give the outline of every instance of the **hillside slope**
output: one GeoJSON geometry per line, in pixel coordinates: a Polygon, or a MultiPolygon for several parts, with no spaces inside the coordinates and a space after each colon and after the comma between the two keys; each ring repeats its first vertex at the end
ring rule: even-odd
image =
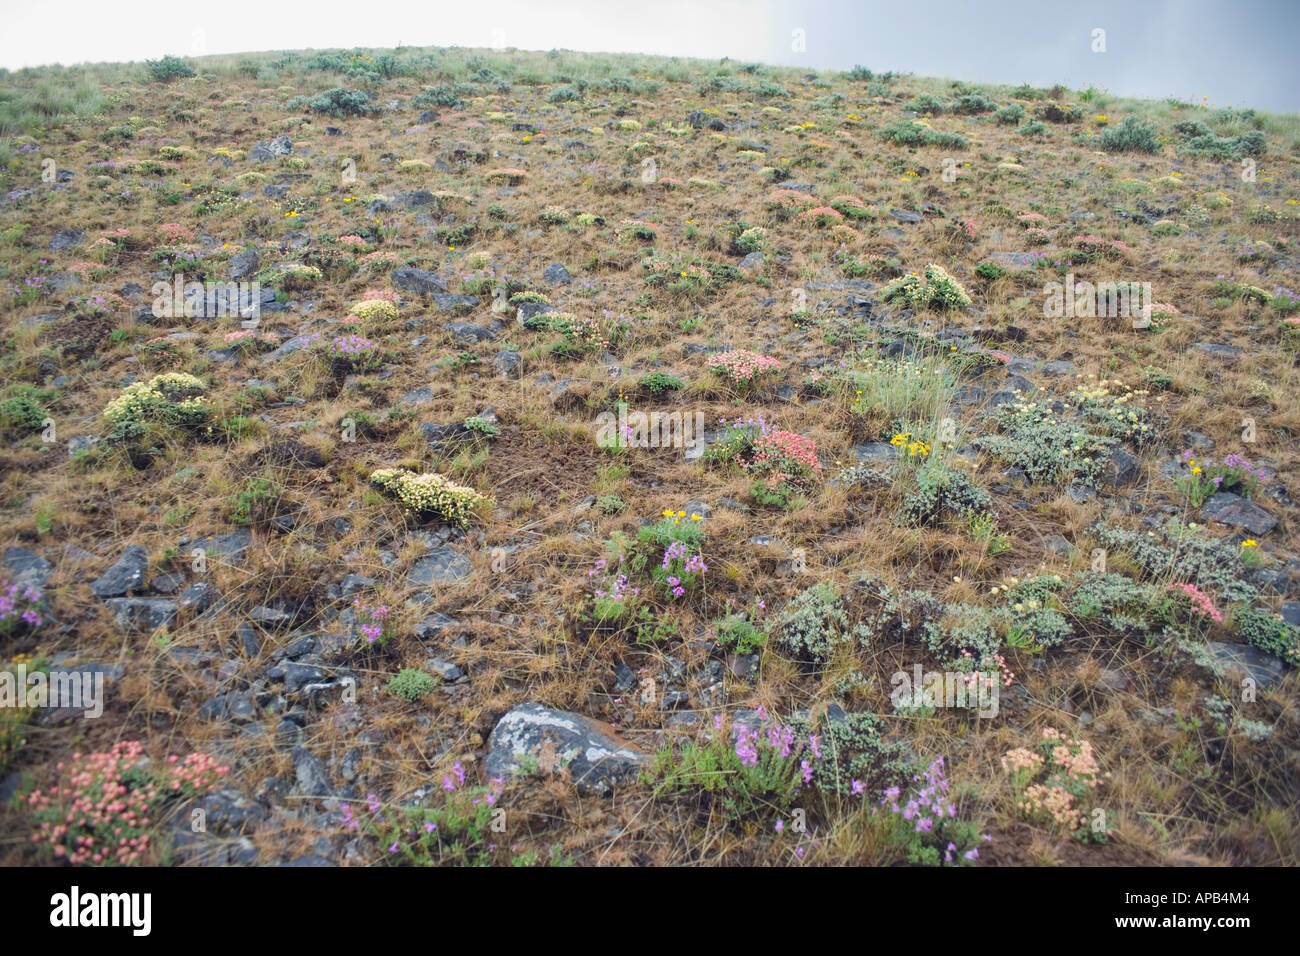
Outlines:
{"type": "Polygon", "coordinates": [[[102,674],[104,708],[0,707],[0,786],[5,862],[696,864],[1293,864],[1300,860],[1296,508],[1300,124],[1246,109],[1119,100],[1102,92],[995,88],[907,77],[614,56],[406,49],[306,52],[21,72],[0,77],[0,256],[3,341],[0,663],[5,673],[102,674]],[[79,795],[98,802],[108,780],[137,795],[136,817],[66,814],[79,795]]]}

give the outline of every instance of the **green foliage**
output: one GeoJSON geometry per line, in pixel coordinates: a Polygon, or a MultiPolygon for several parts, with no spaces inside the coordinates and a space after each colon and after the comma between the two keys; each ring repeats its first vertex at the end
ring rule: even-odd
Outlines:
{"type": "Polygon", "coordinates": [[[431,692],[437,687],[438,681],[435,676],[425,671],[413,668],[402,668],[387,684],[387,689],[396,696],[412,704],[431,692]]]}
{"type": "Polygon", "coordinates": [[[643,375],[638,382],[639,386],[648,390],[657,395],[667,391],[680,389],[685,387],[687,383],[679,377],[671,373],[656,371],[643,375]]]}
{"type": "Polygon", "coordinates": [[[1164,590],[1151,584],[1137,582],[1122,574],[1111,572],[1079,571],[1071,578],[1071,590],[1067,602],[1070,612],[1084,623],[1106,633],[1138,635],[1143,636],[1158,629],[1166,616],[1169,605],[1169,596],[1164,590]]]}
{"type": "Polygon", "coordinates": [[[766,642],[767,635],[742,614],[732,613],[714,622],[717,634],[716,643],[719,648],[741,654],[751,654],[759,652],[766,642]]]}
{"type": "Polygon", "coordinates": [[[1159,153],[1161,149],[1157,136],[1157,128],[1155,122],[1143,122],[1128,116],[1117,126],[1110,127],[1103,131],[1098,139],[1101,149],[1108,152],[1135,152],[1151,154],[1159,153]]]}
{"type": "Polygon", "coordinates": [[[244,488],[229,498],[228,505],[230,509],[229,518],[236,525],[247,526],[264,515],[267,507],[279,499],[283,489],[275,482],[266,478],[251,478],[246,481],[244,488]]]}
{"type": "Polygon", "coordinates": [[[945,516],[964,516],[970,514],[988,514],[992,509],[992,499],[968,474],[932,457],[916,471],[914,489],[905,498],[903,504],[903,516],[906,520],[925,524],[934,522],[945,516]]]}
{"type": "Polygon", "coordinates": [[[19,395],[0,401],[0,434],[8,438],[13,438],[32,432],[41,430],[47,413],[40,404],[27,395],[19,395]]]}
{"type": "Polygon", "coordinates": [[[488,419],[480,416],[472,416],[465,419],[463,423],[466,428],[473,433],[489,438],[501,436],[502,432],[500,428],[488,419]]]}
{"type": "Polygon", "coordinates": [[[423,110],[435,107],[440,107],[450,109],[465,109],[464,97],[474,94],[475,90],[473,86],[466,84],[449,84],[425,89],[411,98],[410,103],[413,108],[423,110]]]}
{"type": "Polygon", "coordinates": [[[771,627],[769,632],[779,647],[797,661],[815,665],[824,665],[832,656],[837,646],[854,638],[868,636],[852,624],[846,610],[846,604],[831,584],[823,582],[807,588],[788,603],[771,627]]]}
{"type": "Polygon", "coordinates": [[[169,55],[155,61],[146,60],[146,67],[151,80],[158,82],[164,82],[176,79],[194,77],[196,74],[192,67],[183,59],[169,55]]]}
{"type": "Polygon", "coordinates": [[[930,308],[940,311],[962,310],[971,306],[971,299],[962,286],[941,267],[930,263],[921,276],[912,274],[895,279],[881,293],[881,300],[888,303],[901,302],[916,310],[930,308]]]}
{"type": "Polygon", "coordinates": [[[1000,125],[1015,125],[1021,123],[1025,115],[1025,110],[1021,105],[1013,103],[998,110],[995,114],[995,120],[1000,125]]]}
{"type": "Polygon", "coordinates": [[[307,99],[305,104],[310,110],[337,118],[372,115],[379,113],[379,107],[371,102],[371,96],[365,92],[340,87],[327,90],[307,99]]]}
{"type": "Polygon", "coordinates": [[[1276,615],[1253,608],[1244,608],[1234,613],[1233,622],[1238,632],[1248,643],[1274,655],[1285,662],[1294,666],[1300,666],[1300,630],[1276,615]]]}
{"type": "Polygon", "coordinates": [[[913,120],[901,120],[886,127],[881,134],[886,140],[902,146],[932,146],[959,149],[966,149],[967,142],[959,134],[939,132],[913,120]]]}
{"type": "Polygon", "coordinates": [[[1176,519],[1170,519],[1162,529],[1144,532],[1132,531],[1102,523],[1092,529],[1102,547],[1125,551],[1146,573],[1148,578],[1161,581],[1176,580],[1194,584],[1202,590],[1232,603],[1252,601],[1258,593],[1256,588],[1239,577],[1236,570],[1240,565],[1237,550],[1230,542],[1217,540],[1207,535],[1203,529],[1191,529],[1176,519]]]}
{"type": "Polygon", "coordinates": [[[1100,482],[1106,449],[1115,443],[1114,439],[1093,435],[1080,426],[1062,418],[1046,404],[1019,402],[1006,403],[999,408],[997,422],[1001,433],[980,440],[985,449],[996,456],[1019,467],[1030,481],[1052,484],[1076,483],[1094,487],[1100,482]]]}

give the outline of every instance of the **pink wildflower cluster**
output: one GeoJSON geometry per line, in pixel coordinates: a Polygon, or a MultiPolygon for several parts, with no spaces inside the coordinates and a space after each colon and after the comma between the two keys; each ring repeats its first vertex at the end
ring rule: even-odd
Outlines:
{"type": "Polygon", "coordinates": [[[795,190],[777,189],[769,193],[767,202],[768,206],[789,209],[797,209],[814,205],[814,201],[806,194],[795,190]]]}
{"type": "Polygon", "coordinates": [[[1094,235],[1083,235],[1072,238],[1071,242],[1079,251],[1087,253],[1099,253],[1114,259],[1128,257],[1136,254],[1132,248],[1121,241],[1105,239],[1094,235]]]}
{"type": "Polygon", "coordinates": [[[195,752],[183,758],[174,755],[168,756],[168,762],[171,766],[169,789],[188,797],[192,797],[203,794],[212,789],[229,770],[228,766],[221,765],[211,755],[195,752]]]}
{"type": "Polygon", "coordinates": [[[822,466],[817,457],[817,447],[814,440],[786,430],[776,429],[760,436],[754,443],[754,454],[746,466],[748,471],[761,475],[770,489],[782,484],[803,484],[822,475],[822,466]]]}
{"type": "Polygon", "coordinates": [[[706,364],[708,369],[722,375],[738,385],[751,383],[763,372],[779,369],[782,363],[777,359],[744,349],[733,349],[710,357],[706,364]]]}
{"type": "Polygon", "coordinates": [[[340,245],[354,247],[363,247],[368,244],[365,239],[358,235],[351,234],[337,237],[336,243],[340,245]]]}
{"type": "MultiPolygon", "coordinates": [[[[945,828],[948,821],[957,820],[958,808],[949,796],[950,783],[946,776],[945,758],[941,756],[932,762],[923,774],[914,775],[912,785],[906,793],[897,785],[884,790],[880,804],[898,820],[910,825],[911,832],[939,839],[944,844],[945,828]]],[[[957,863],[956,854],[969,863],[979,859],[979,848],[972,847],[964,851],[951,839],[947,839],[946,844],[935,848],[943,850],[943,863],[957,863]]],[[[879,807],[872,807],[872,815],[879,812],[879,807]]],[[[991,836],[985,835],[984,842],[991,842],[991,836]]]]}
{"type": "Polygon", "coordinates": [[[42,626],[43,620],[37,607],[43,598],[39,589],[30,586],[22,587],[6,579],[0,579],[0,634],[7,634],[22,628],[35,628],[42,626]]]}
{"type": "Polygon", "coordinates": [[[1090,834],[1087,815],[1076,802],[1101,785],[1103,777],[1090,741],[1073,739],[1052,727],[1042,729],[1038,753],[1022,747],[1007,751],[1002,760],[1003,769],[1014,777],[1017,786],[1022,786],[1046,770],[1046,777],[1026,787],[1016,805],[1027,816],[1043,816],[1068,834],[1086,840],[1090,834]]]}
{"type": "Polygon", "coordinates": [[[842,222],[845,216],[837,210],[829,206],[817,206],[805,210],[799,215],[799,219],[812,222],[818,225],[824,225],[842,222]]]}
{"type": "Polygon", "coordinates": [[[389,609],[387,605],[372,606],[355,599],[353,605],[360,626],[359,630],[367,645],[382,644],[386,639],[385,623],[389,615],[389,609]]]}
{"type": "Polygon", "coordinates": [[[1179,590],[1190,600],[1193,609],[1216,623],[1222,623],[1223,615],[1215,606],[1211,598],[1195,585],[1188,583],[1180,583],[1173,586],[1179,590]]]}
{"type": "Polygon", "coordinates": [[[164,238],[170,243],[193,242],[195,237],[195,232],[191,227],[177,223],[165,223],[158,227],[164,238]]]}
{"type": "MultiPolygon", "coordinates": [[[[56,765],[64,780],[48,790],[34,790],[25,800],[38,825],[31,842],[48,847],[56,858],[74,864],[109,864],[126,865],[138,862],[148,849],[158,804],[167,795],[148,771],[142,742],[128,741],[116,744],[110,751],[83,755],[77,752],[70,762],[56,765]]],[[[209,757],[195,752],[177,764],[179,758],[171,756],[171,780],[165,785],[170,791],[193,797],[207,793],[226,770],[209,757]]]]}
{"type": "Polygon", "coordinates": [[[100,264],[92,262],[78,262],[68,267],[69,270],[84,279],[88,279],[104,270],[104,266],[100,264]]]}

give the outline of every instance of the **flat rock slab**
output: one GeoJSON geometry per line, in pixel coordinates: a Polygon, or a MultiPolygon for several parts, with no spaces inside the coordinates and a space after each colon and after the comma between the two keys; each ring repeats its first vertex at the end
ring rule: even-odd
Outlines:
{"type": "Polygon", "coordinates": [[[1201,517],[1243,529],[1253,535],[1264,536],[1276,526],[1278,520],[1256,504],[1235,494],[1224,492],[1219,492],[1206,501],[1201,510],[1201,517]]]}
{"type": "Polygon", "coordinates": [[[17,546],[13,546],[5,550],[3,562],[12,584],[18,585],[21,590],[30,587],[39,590],[43,589],[54,570],[54,566],[48,561],[30,550],[17,546]]]}
{"type": "Polygon", "coordinates": [[[886,442],[878,442],[854,445],[850,448],[850,452],[859,462],[870,463],[890,464],[898,462],[900,453],[898,447],[886,442]]]}
{"type": "Polygon", "coordinates": [[[464,579],[472,573],[474,567],[468,556],[450,547],[442,547],[434,550],[414,561],[407,575],[408,584],[415,586],[425,586],[433,584],[450,584],[464,579]]]}
{"type": "Polygon", "coordinates": [[[1045,254],[1032,252],[1020,252],[998,251],[989,254],[982,262],[991,262],[1009,270],[1015,270],[1036,269],[1039,263],[1045,259],[1045,254]]]}
{"type": "Polygon", "coordinates": [[[487,777],[509,780],[526,772],[534,763],[541,772],[553,772],[565,768],[580,791],[604,794],[620,783],[634,779],[650,758],[621,740],[609,725],[568,712],[551,709],[535,702],[515,707],[502,717],[489,738],[490,751],[485,762],[487,777]]]}
{"type": "Polygon", "coordinates": [[[1257,687],[1266,687],[1279,682],[1282,678],[1284,670],[1284,663],[1274,656],[1252,645],[1220,642],[1210,642],[1207,646],[1214,658],[1229,670],[1239,670],[1255,681],[1257,687]]]}
{"type": "Polygon", "coordinates": [[[182,554],[191,555],[194,550],[202,549],[209,560],[217,560],[233,566],[241,565],[253,541],[251,529],[241,528],[228,533],[208,536],[192,541],[181,547],[182,554]]]}

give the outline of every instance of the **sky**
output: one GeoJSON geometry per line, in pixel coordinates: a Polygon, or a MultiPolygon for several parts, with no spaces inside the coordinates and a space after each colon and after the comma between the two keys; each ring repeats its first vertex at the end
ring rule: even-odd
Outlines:
{"type": "Polygon", "coordinates": [[[1300,70],[1294,53],[1300,30],[1300,0],[1107,0],[1071,3],[1060,0],[684,0],[434,0],[418,3],[389,0],[320,0],[311,4],[254,0],[160,7],[137,0],[60,0],[6,0],[0,44],[0,67],[155,59],[166,54],[184,56],[286,49],[417,46],[505,47],[641,53],[760,62],[823,69],[871,68],[980,82],[1102,88],[1114,94],[1254,107],[1277,112],[1300,112],[1300,70]]]}

